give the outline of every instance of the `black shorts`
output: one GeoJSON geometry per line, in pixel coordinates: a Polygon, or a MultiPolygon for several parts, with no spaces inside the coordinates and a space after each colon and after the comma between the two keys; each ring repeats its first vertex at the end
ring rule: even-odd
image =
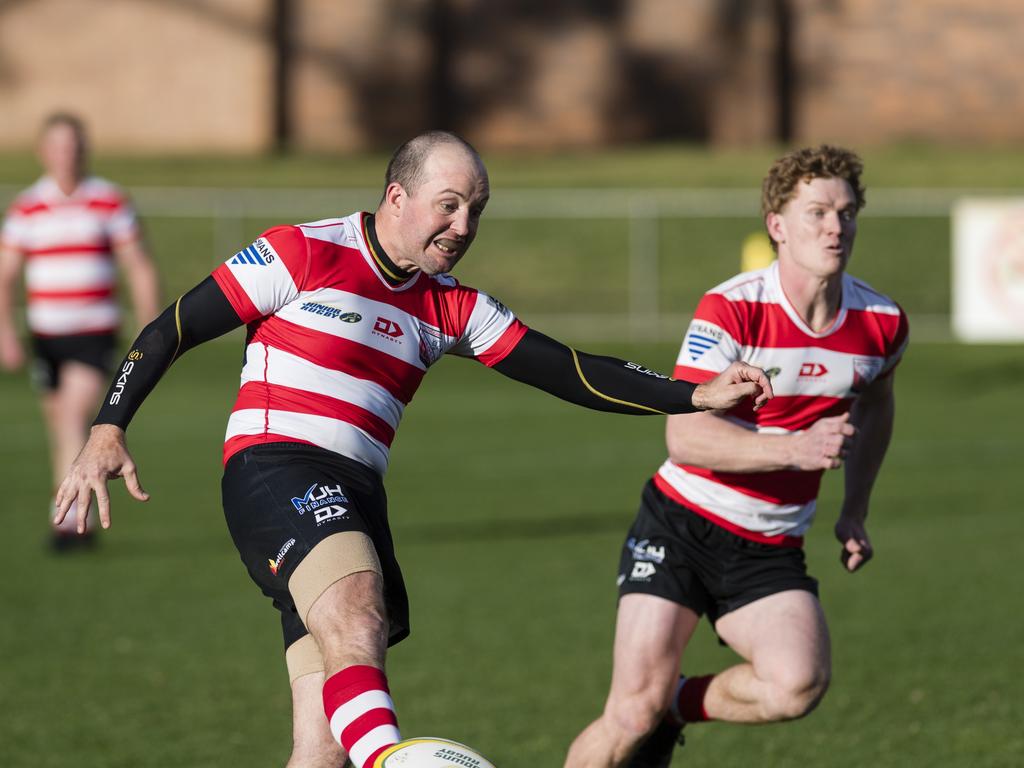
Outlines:
{"type": "Polygon", "coordinates": [[[319,447],[295,443],[271,443],[241,450],[227,461],[222,481],[223,508],[230,533],[250,576],[279,611],[286,648],[307,633],[288,588],[289,578],[303,558],[321,541],[334,534],[351,530],[364,533],[371,539],[381,565],[384,587],[384,597],[389,623],[389,646],[409,635],[409,614],[408,599],[387,519],[387,500],[380,475],[360,463],[319,447]]]}
{"type": "Polygon", "coordinates": [[[797,588],[818,595],[818,582],[807,574],[804,553],[801,548],[763,544],[736,535],[669,498],[650,479],[644,489],[638,514],[628,534],[620,560],[618,581],[620,594],[647,594],[662,597],[687,607],[715,622],[723,615],[766,596],[797,588]]]}
{"type": "Polygon", "coordinates": [[[59,386],[59,372],[62,364],[73,361],[85,364],[95,368],[105,375],[109,375],[113,369],[115,352],[117,345],[117,336],[113,333],[101,333],[51,337],[39,336],[32,336],[33,361],[31,374],[33,382],[37,389],[52,391],[59,386]]]}

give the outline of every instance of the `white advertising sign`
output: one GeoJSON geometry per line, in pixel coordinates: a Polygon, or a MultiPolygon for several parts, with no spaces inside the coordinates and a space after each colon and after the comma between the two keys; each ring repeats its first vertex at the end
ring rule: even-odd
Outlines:
{"type": "Polygon", "coordinates": [[[1001,199],[963,199],[955,204],[953,212],[953,265],[952,296],[953,330],[960,340],[972,342],[1001,342],[1024,341],[1024,198],[1005,198],[1001,199]]]}

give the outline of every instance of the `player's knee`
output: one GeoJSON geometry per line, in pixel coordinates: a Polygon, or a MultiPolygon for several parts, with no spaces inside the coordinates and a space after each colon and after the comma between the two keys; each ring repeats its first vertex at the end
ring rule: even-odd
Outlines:
{"type": "Polygon", "coordinates": [[[807,669],[805,670],[793,670],[773,681],[766,707],[768,719],[775,720],[790,720],[802,718],[815,709],[825,695],[830,682],[830,674],[828,669],[807,669]]]}
{"type": "Polygon", "coordinates": [[[655,729],[665,715],[666,707],[663,697],[652,691],[642,691],[626,696],[610,699],[606,707],[605,720],[614,731],[618,742],[624,746],[632,747],[638,744],[655,729]]]}

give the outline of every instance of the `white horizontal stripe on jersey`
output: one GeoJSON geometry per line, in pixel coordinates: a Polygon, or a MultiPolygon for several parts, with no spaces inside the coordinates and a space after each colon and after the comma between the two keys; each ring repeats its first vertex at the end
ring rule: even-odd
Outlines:
{"type": "Polygon", "coordinates": [[[333,418],[285,411],[257,409],[244,409],[233,412],[229,418],[225,440],[246,435],[259,435],[266,432],[302,440],[361,462],[383,475],[388,465],[389,449],[362,430],[347,422],[333,418]]]}
{"type": "Polygon", "coordinates": [[[659,474],[684,498],[693,504],[729,522],[748,530],[768,536],[783,535],[800,536],[809,528],[815,514],[816,504],[813,500],[805,504],[777,504],[749,496],[723,484],[689,473],[668,459],[659,470],[659,474]]]}
{"type": "Polygon", "coordinates": [[[103,288],[114,285],[116,281],[116,268],[112,260],[107,258],[64,256],[57,258],[39,258],[28,260],[25,269],[25,283],[28,290],[88,290],[94,288],[103,288]]]}
{"type": "MultiPolygon", "coordinates": [[[[332,715],[330,721],[331,731],[336,741],[340,743],[341,739],[341,734],[345,727],[366,712],[376,709],[387,709],[394,710],[393,702],[389,694],[382,690],[368,690],[358,695],[341,705],[332,715]]],[[[363,765],[361,760],[354,765],[363,765]]]]}
{"type": "Polygon", "coordinates": [[[40,299],[30,303],[27,309],[27,326],[35,333],[50,335],[67,335],[115,328],[119,321],[119,310],[117,304],[110,300],[44,300],[40,299]]]}
{"type": "Polygon", "coordinates": [[[450,337],[441,336],[435,327],[392,305],[336,289],[323,288],[301,293],[298,299],[279,310],[277,316],[297,325],[361,344],[400,360],[421,370],[427,369],[420,357],[420,326],[428,326],[432,331],[432,336],[439,339],[445,350],[455,341],[450,337]],[[345,322],[338,317],[319,312],[314,304],[344,313],[354,312],[362,316],[358,322],[345,322]]]}
{"type": "Polygon", "coordinates": [[[854,361],[872,362],[875,371],[880,371],[884,363],[884,357],[835,351],[813,346],[792,348],[772,348],[744,347],[741,359],[752,365],[766,369],[779,368],[770,381],[775,395],[837,397],[837,392],[847,390],[853,381],[854,361]]]}
{"type": "Polygon", "coordinates": [[[84,209],[63,206],[53,211],[37,213],[25,218],[26,224],[21,233],[24,238],[22,245],[32,250],[64,247],[66,245],[91,246],[103,245],[108,241],[102,218],[95,212],[84,209]]]}
{"type": "Polygon", "coordinates": [[[473,310],[468,321],[464,344],[452,350],[456,354],[475,357],[489,349],[511,325],[514,319],[514,315],[499,302],[483,292],[478,292],[473,310]]]}
{"type": "Polygon", "coordinates": [[[359,407],[372,413],[388,424],[393,429],[397,429],[404,412],[404,404],[395,398],[383,387],[372,381],[358,378],[342,372],[328,369],[295,355],[256,341],[248,346],[246,352],[246,362],[241,375],[241,383],[252,382],[263,382],[311,392],[331,397],[359,407]]]}

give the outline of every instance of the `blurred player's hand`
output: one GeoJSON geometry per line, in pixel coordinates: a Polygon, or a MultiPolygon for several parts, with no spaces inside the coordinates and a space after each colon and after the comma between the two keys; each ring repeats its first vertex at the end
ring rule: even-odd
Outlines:
{"type": "Polygon", "coordinates": [[[124,477],[127,489],[132,496],[141,501],[147,501],[149,497],[139,483],[136,466],[126,447],[124,431],[115,425],[104,424],[93,427],[88,441],[70,468],[56,495],[56,512],[53,523],[59,525],[77,500],[77,530],[80,535],[86,532],[86,523],[93,494],[95,494],[101,525],[105,529],[110,527],[110,504],[107,481],[115,477],[124,477]]]}
{"type": "Polygon", "coordinates": [[[841,467],[857,431],[856,427],[849,423],[850,416],[848,412],[838,416],[821,418],[808,429],[793,434],[791,442],[792,453],[791,466],[796,469],[808,471],[823,469],[835,469],[841,467]]]}
{"type": "Polygon", "coordinates": [[[705,383],[698,385],[691,398],[694,406],[702,410],[723,410],[735,406],[747,397],[754,397],[753,410],[759,410],[774,396],[770,381],[762,369],[750,365],[743,362],[734,362],[719,375],[705,383]]]}
{"type": "Polygon", "coordinates": [[[25,361],[25,357],[22,345],[13,330],[0,335],[0,365],[6,370],[12,371],[20,369],[25,361]]]}
{"type": "Polygon", "coordinates": [[[853,518],[841,515],[835,526],[835,534],[842,546],[840,554],[840,559],[845,568],[851,573],[856,571],[868,562],[874,554],[863,520],[853,518]]]}

